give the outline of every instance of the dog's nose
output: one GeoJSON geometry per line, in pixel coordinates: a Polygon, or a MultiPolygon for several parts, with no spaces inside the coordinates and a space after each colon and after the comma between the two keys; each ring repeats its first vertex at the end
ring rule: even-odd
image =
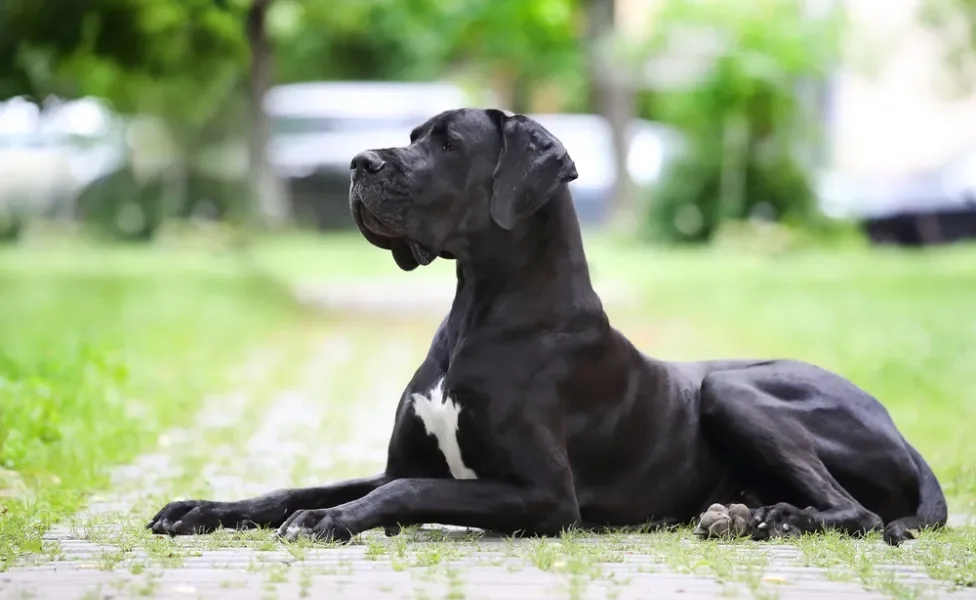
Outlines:
{"type": "Polygon", "coordinates": [[[350,169],[355,171],[372,173],[374,174],[380,171],[386,163],[380,157],[377,153],[371,150],[367,150],[355,156],[350,163],[350,169]]]}

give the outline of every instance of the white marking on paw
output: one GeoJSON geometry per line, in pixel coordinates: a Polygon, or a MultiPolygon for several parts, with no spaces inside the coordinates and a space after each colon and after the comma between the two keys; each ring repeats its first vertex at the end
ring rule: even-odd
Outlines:
{"type": "Polygon", "coordinates": [[[768,526],[766,522],[762,522],[758,525],[758,529],[766,529],[768,526]]]}
{"type": "Polygon", "coordinates": [[[443,394],[443,378],[425,395],[417,393],[412,394],[414,412],[421,419],[428,434],[434,436],[437,440],[439,448],[445,457],[451,473],[455,479],[477,479],[477,474],[465,465],[462,458],[457,436],[458,428],[458,418],[461,408],[451,399],[443,394]]]}

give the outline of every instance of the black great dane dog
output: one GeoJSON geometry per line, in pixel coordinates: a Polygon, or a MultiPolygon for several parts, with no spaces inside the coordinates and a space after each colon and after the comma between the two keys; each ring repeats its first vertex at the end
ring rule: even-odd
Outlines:
{"type": "Polygon", "coordinates": [[[756,539],[835,529],[855,535],[880,529],[890,545],[911,538],[913,530],[942,527],[948,516],[943,491],[929,466],[901,434],[879,401],[838,374],[795,360],[726,360],[673,363],[645,356],[611,325],[591,281],[568,183],[577,177],[576,166],[559,140],[532,119],[499,111],[468,108],[440,113],[412,131],[408,146],[364,151],[351,160],[350,206],[357,227],[371,244],[390,251],[399,268],[408,271],[441,257],[456,260],[457,286],[452,309],[435,333],[428,355],[403,393],[395,417],[384,473],[309,489],[286,489],[239,501],[175,501],[163,507],[147,526],[158,534],[204,533],[218,528],[277,527],[279,535],[291,539],[300,535],[345,540],[365,530],[428,523],[473,527],[504,534],[551,535],[571,527],[594,528],[691,523],[710,505],[738,503],[749,507],[745,530],[756,539]]]}

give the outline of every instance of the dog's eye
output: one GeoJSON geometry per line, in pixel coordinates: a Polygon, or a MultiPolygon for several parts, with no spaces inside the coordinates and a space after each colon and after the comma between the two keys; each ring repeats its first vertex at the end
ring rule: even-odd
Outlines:
{"type": "Polygon", "coordinates": [[[454,150],[454,145],[449,141],[445,141],[442,145],[442,150],[446,152],[450,152],[454,150]]]}

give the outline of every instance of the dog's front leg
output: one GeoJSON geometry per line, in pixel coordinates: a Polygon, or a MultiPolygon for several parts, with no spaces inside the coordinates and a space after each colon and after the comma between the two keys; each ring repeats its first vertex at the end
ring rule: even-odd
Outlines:
{"type": "Polygon", "coordinates": [[[220,502],[204,500],[185,500],[170,502],[159,511],[146,526],[156,534],[185,535],[211,532],[221,528],[245,529],[259,527],[277,527],[297,512],[306,509],[320,509],[344,504],[362,497],[392,480],[388,475],[382,474],[373,477],[349,480],[322,487],[277,490],[251,499],[229,502],[220,502]]]}
{"type": "Polygon", "coordinates": [[[503,533],[522,533],[528,535],[553,535],[580,522],[580,515],[575,494],[533,488],[486,480],[424,479],[399,479],[383,485],[360,499],[331,508],[300,511],[291,516],[278,530],[278,535],[291,541],[303,535],[326,540],[348,540],[354,535],[376,527],[388,528],[428,523],[478,528],[503,533]]]}

